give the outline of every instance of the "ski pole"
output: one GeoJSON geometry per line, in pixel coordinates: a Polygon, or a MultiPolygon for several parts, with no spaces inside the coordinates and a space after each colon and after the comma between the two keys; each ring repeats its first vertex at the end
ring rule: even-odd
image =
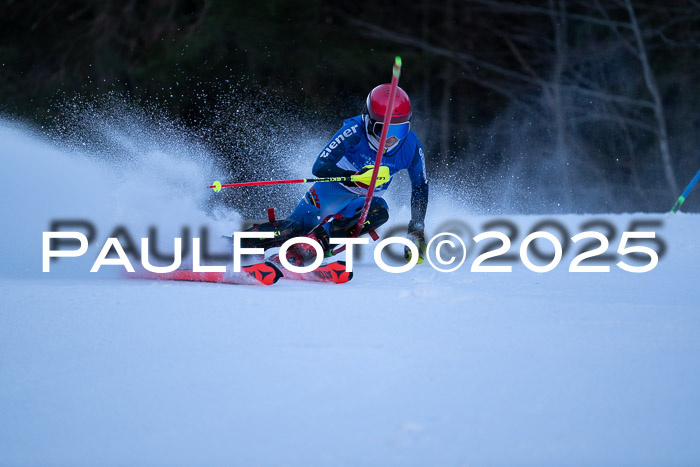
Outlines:
{"type": "Polygon", "coordinates": [[[360,217],[356,225],[353,237],[357,237],[360,233],[367,217],[369,209],[374,192],[376,179],[379,172],[377,168],[380,167],[385,147],[388,131],[393,114],[393,109],[402,63],[401,58],[397,56],[392,70],[392,77],[389,98],[387,105],[387,113],[385,116],[384,123],[380,137],[379,145],[374,165],[374,170],[372,170],[372,178],[369,184],[367,194],[360,217]]]}
{"type": "Polygon", "coordinates": [[[374,175],[374,171],[370,171],[360,174],[356,174],[351,176],[341,177],[310,178],[306,179],[279,180],[247,182],[226,184],[216,181],[210,186],[215,192],[219,192],[223,187],[235,187],[258,186],[283,184],[306,183],[331,182],[349,182],[362,183],[367,185],[371,182],[375,183],[378,181],[384,183],[389,180],[389,171],[387,167],[382,167],[378,172],[382,172],[381,176],[374,175]]]}
{"type": "Polygon", "coordinates": [[[671,214],[675,214],[680,208],[695,185],[700,179],[700,171],[699,169],[694,177],[678,199],[673,207],[670,212],[671,214]]]}

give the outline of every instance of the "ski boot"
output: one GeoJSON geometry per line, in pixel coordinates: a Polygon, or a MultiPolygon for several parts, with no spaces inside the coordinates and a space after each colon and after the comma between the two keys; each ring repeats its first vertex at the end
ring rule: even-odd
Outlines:
{"type": "Polygon", "coordinates": [[[274,238],[245,238],[241,239],[241,247],[246,248],[260,248],[267,249],[281,246],[287,240],[294,237],[300,236],[302,232],[301,227],[299,224],[289,219],[283,219],[281,220],[276,220],[256,225],[244,231],[247,232],[274,232],[274,238]]]}
{"type": "MultiPolygon", "coordinates": [[[[291,246],[286,253],[286,258],[289,263],[295,266],[304,266],[313,262],[316,255],[316,250],[312,245],[304,243],[298,243],[291,246]]],[[[324,257],[328,255],[331,249],[328,233],[323,223],[316,226],[306,237],[319,243],[323,251],[324,257]]]]}

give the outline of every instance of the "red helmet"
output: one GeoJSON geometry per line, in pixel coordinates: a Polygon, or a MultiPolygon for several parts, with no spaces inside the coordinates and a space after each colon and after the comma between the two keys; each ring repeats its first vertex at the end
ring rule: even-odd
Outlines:
{"type": "MultiPolygon", "coordinates": [[[[383,84],[374,88],[367,96],[366,105],[368,113],[371,119],[380,122],[384,122],[389,99],[391,84],[383,84]]],[[[391,124],[404,123],[409,121],[411,117],[411,106],[409,97],[404,90],[397,86],[397,90],[394,102],[391,124]]]]}

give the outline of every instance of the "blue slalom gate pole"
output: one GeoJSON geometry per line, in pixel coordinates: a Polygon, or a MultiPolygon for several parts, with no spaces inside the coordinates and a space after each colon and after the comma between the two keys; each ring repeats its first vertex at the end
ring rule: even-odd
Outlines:
{"type": "Polygon", "coordinates": [[[692,189],[695,185],[700,179],[700,171],[699,169],[694,177],[678,199],[673,207],[670,212],[671,214],[675,214],[680,208],[683,203],[688,196],[692,189]]]}

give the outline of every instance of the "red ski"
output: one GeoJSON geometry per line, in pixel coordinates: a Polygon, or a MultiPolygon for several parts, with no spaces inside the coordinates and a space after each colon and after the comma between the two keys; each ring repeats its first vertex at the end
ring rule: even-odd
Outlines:
{"type": "Polygon", "coordinates": [[[188,270],[178,270],[168,273],[154,273],[146,271],[139,272],[136,278],[154,280],[167,280],[220,283],[233,284],[256,285],[271,285],[275,283],[282,277],[282,273],[277,266],[269,262],[263,262],[247,266],[243,266],[240,272],[227,271],[225,272],[196,272],[188,270]]]}

